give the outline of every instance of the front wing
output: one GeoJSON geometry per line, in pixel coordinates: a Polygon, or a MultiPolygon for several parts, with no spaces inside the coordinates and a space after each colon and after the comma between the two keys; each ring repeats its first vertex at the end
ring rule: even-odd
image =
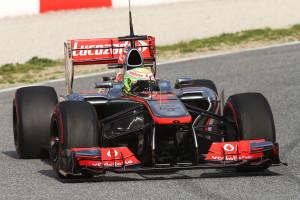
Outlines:
{"type": "Polygon", "coordinates": [[[209,168],[213,169],[224,168],[235,168],[241,166],[260,166],[266,163],[271,163],[274,165],[280,165],[278,143],[267,142],[264,140],[241,140],[243,141],[231,142],[216,142],[212,144],[207,154],[202,154],[197,162],[191,163],[153,164],[153,166],[143,166],[141,162],[134,153],[131,152],[129,148],[125,147],[103,148],[98,147],[88,148],[74,148],[67,150],[65,160],[66,166],[59,172],[64,175],[81,175],[86,172],[96,174],[101,174],[110,171],[120,173],[141,173],[152,172],[175,171],[182,170],[205,169],[209,168]]]}

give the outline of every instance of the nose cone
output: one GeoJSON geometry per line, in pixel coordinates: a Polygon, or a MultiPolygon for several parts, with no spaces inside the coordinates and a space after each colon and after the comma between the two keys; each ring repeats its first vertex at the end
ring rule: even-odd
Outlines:
{"type": "Polygon", "coordinates": [[[143,58],[141,54],[137,49],[133,48],[134,49],[129,50],[129,53],[128,51],[126,62],[127,60],[127,66],[130,68],[140,67],[143,66],[143,58]]]}

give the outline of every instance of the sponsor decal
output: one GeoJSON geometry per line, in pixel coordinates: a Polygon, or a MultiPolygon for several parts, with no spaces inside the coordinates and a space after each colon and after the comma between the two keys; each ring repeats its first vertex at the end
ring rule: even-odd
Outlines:
{"type": "MultiPolygon", "coordinates": [[[[91,160],[88,159],[88,156],[84,156],[84,160],[81,160],[82,156],[78,155],[77,158],[79,161],[79,165],[87,167],[87,166],[94,167],[117,167],[134,165],[139,164],[141,163],[130,150],[129,148],[125,147],[118,147],[114,148],[99,148],[99,151],[101,151],[101,157],[100,157],[96,159],[95,158],[91,156],[91,160]]],[[[73,149],[77,152],[79,150],[73,149]]],[[[84,150],[90,149],[88,148],[84,150]]],[[[82,151],[83,149],[79,149],[82,151]]]]}
{"type": "Polygon", "coordinates": [[[120,167],[124,165],[125,163],[125,167],[126,166],[134,165],[135,164],[133,160],[129,159],[125,160],[123,164],[123,161],[101,161],[85,160],[81,160],[79,163],[79,165],[83,166],[98,167],[120,167]]]}
{"type": "Polygon", "coordinates": [[[137,68],[137,69],[128,70],[127,72],[129,76],[133,77],[134,78],[142,79],[147,80],[154,80],[154,76],[152,72],[150,70],[142,69],[144,68],[140,69],[137,68]]]}
{"type": "Polygon", "coordinates": [[[226,155],[225,157],[223,156],[214,156],[210,157],[213,159],[211,160],[215,160],[224,161],[222,160],[229,161],[245,160],[247,160],[253,159],[253,156],[249,155],[238,155],[240,156],[232,155],[226,155]]]}
{"type": "Polygon", "coordinates": [[[144,76],[145,75],[132,70],[129,70],[128,73],[130,76],[138,78],[143,78],[144,76]]]}
{"type": "Polygon", "coordinates": [[[137,78],[147,78],[150,76],[147,74],[143,74],[135,71],[129,70],[128,73],[130,76],[137,78]]]}
{"type": "Polygon", "coordinates": [[[107,155],[108,157],[112,157],[112,153],[111,152],[115,153],[114,154],[114,157],[117,157],[118,155],[118,151],[116,150],[109,150],[108,152],[107,150],[107,155]]]}
{"type": "MultiPolygon", "coordinates": [[[[74,43],[72,49],[74,49],[73,53],[73,57],[84,56],[93,56],[112,55],[117,55],[121,54],[125,51],[125,47],[127,47],[130,45],[129,41],[121,42],[116,43],[112,44],[111,43],[101,44],[103,42],[95,40],[95,44],[83,44],[87,42],[80,42],[74,41],[74,43]]],[[[148,45],[148,43],[144,41],[140,40],[141,41],[137,41],[137,46],[143,46],[138,48],[139,51],[143,53],[150,49],[148,48],[150,47],[142,47],[148,45]]]]}
{"type": "Polygon", "coordinates": [[[104,167],[112,167],[114,166],[119,167],[124,165],[125,163],[126,167],[128,165],[133,165],[134,163],[133,161],[129,159],[130,160],[125,160],[123,164],[123,161],[114,161],[116,162],[112,161],[104,161],[103,164],[104,167]]]}
{"type": "Polygon", "coordinates": [[[234,146],[231,144],[225,144],[223,147],[224,150],[230,152],[235,150],[234,146]]]}
{"type": "Polygon", "coordinates": [[[248,160],[260,158],[263,156],[263,152],[259,152],[251,153],[251,149],[250,146],[251,142],[262,142],[259,140],[242,140],[244,141],[234,142],[223,142],[213,143],[210,148],[208,154],[205,159],[206,160],[227,161],[248,160]]]}

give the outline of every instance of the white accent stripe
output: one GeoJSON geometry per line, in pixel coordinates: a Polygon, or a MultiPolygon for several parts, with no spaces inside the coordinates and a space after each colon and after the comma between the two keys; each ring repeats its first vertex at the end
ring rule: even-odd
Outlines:
{"type": "Polygon", "coordinates": [[[40,8],[40,0],[4,0],[1,2],[0,11],[0,17],[14,16],[19,15],[26,15],[39,14],[40,8]]]}
{"type": "MultiPolygon", "coordinates": [[[[202,56],[198,56],[190,58],[178,59],[173,61],[169,61],[160,63],[158,63],[158,66],[163,65],[171,64],[174,63],[178,63],[182,62],[195,60],[209,58],[213,57],[222,56],[240,53],[253,51],[266,49],[271,48],[282,47],[295,45],[299,45],[300,43],[300,42],[290,42],[292,43],[288,43],[272,45],[262,47],[252,48],[235,51],[212,54],[202,56]]],[[[65,81],[64,77],[60,79],[50,80],[49,81],[41,82],[29,85],[22,85],[14,87],[4,89],[0,90],[0,94],[1,93],[12,91],[22,87],[32,86],[39,85],[43,85],[51,83],[65,81]]],[[[99,76],[107,74],[111,74],[115,72],[114,70],[109,70],[109,71],[97,73],[83,75],[75,76],[75,79],[87,78],[88,77],[99,76]]]]}

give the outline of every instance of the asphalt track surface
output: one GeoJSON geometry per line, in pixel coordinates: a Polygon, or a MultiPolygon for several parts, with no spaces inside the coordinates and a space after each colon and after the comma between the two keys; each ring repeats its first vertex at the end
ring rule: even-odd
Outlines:
{"type": "MultiPolygon", "coordinates": [[[[48,162],[41,160],[23,160],[17,159],[13,143],[12,120],[12,104],[13,92],[0,93],[0,108],[1,112],[0,131],[1,136],[0,143],[0,199],[252,199],[300,199],[300,125],[300,44],[245,52],[169,64],[159,66],[158,74],[160,78],[168,78],[174,81],[176,77],[191,76],[195,78],[203,78],[212,79],[219,87],[225,88],[226,96],[241,92],[254,91],[263,93],[269,101],[273,110],[276,126],[277,136],[281,149],[281,159],[289,164],[288,168],[284,166],[271,168],[265,172],[253,173],[238,173],[233,170],[205,170],[181,171],[171,175],[167,174],[159,175],[141,175],[133,174],[123,175],[108,173],[104,178],[92,179],[73,179],[68,182],[57,179],[48,162]]],[[[100,81],[100,77],[91,77],[77,80],[77,87],[83,90],[89,89],[95,79],[100,81]]],[[[62,93],[64,89],[64,82],[50,83],[56,88],[58,93],[62,93]]]]}

